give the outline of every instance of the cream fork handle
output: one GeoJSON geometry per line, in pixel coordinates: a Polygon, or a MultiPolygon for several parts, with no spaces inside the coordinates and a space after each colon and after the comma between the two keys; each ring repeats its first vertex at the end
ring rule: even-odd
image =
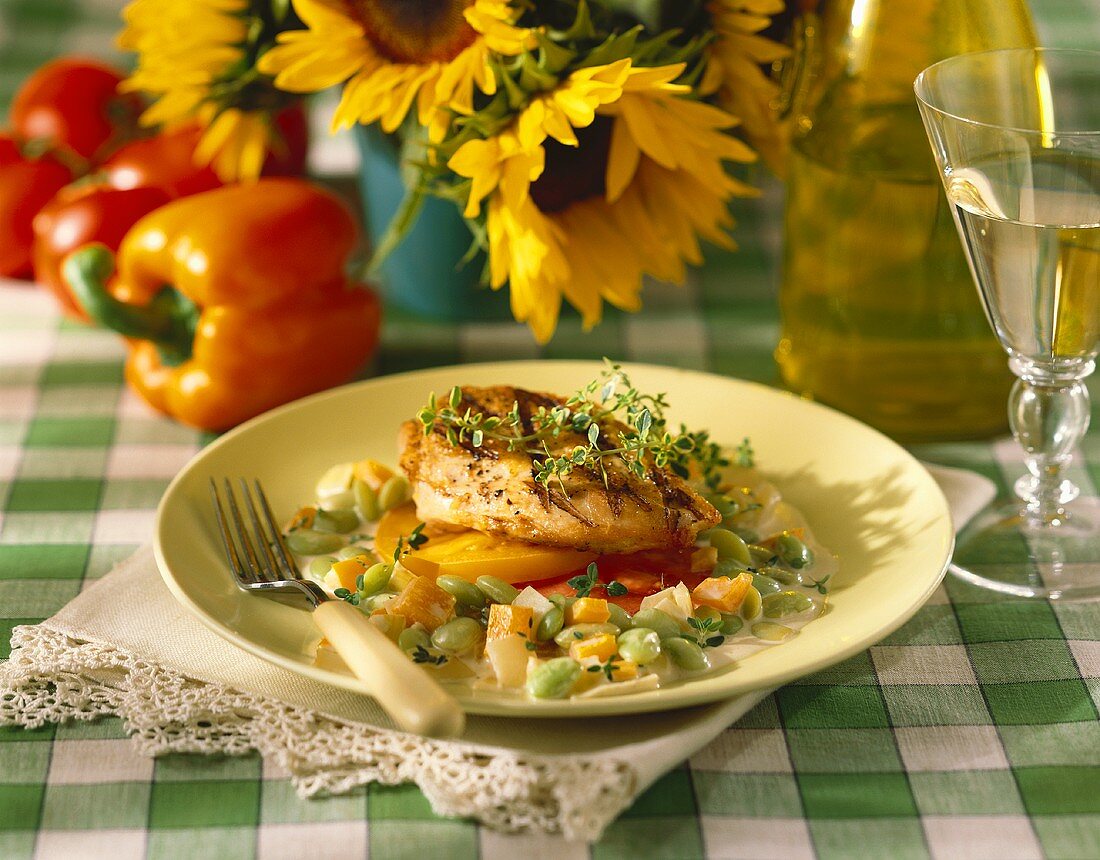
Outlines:
{"type": "Polygon", "coordinates": [[[361,612],[346,602],[331,600],[319,605],[313,612],[315,622],[340,656],[399,727],[408,732],[440,738],[460,736],[465,727],[465,715],[457,701],[421,668],[417,666],[361,612]]]}

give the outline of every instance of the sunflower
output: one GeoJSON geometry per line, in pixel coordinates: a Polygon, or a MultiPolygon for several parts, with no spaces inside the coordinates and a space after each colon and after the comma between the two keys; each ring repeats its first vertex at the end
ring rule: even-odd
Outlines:
{"type": "Polygon", "coordinates": [[[396,131],[415,102],[418,120],[438,140],[447,128],[444,106],[461,113],[472,113],[474,86],[487,95],[496,93],[496,79],[491,62],[492,55],[516,56],[536,45],[534,32],[513,25],[519,14],[507,0],[452,0],[428,5],[388,0],[293,0],[294,9],[307,28],[278,34],[277,45],[261,57],[258,66],[262,73],[274,75],[276,86],[293,93],[313,92],[347,81],[333,119],[334,130],[379,121],[384,132],[396,131]]]}
{"type": "Polygon", "coordinates": [[[125,26],[116,41],[121,48],[137,52],[137,67],[121,87],[129,91],[144,91],[156,99],[141,117],[142,124],[171,127],[198,121],[206,129],[194,156],[199,164],[209,163],[224,181],[257,178],[273,135],[268,111],[250,111],[220,103],[213,95],[220,85],[238,91],[233,85],[247,63],[247,43],[252,23],[249,0],[133,0],[123,11],[125,26]]]}
{"type": "Polygon", "coordinates": [[[788,47],[759,35],[771,22],[771,17],[782,12],[785,5],[783,0],[711,0],[707,7],[716,35],[710,46],[705,76],[700,88],[703,94],[715,93],[720,106],[738,118],[747,137],[774,167],[782,160],[784,137],[775,111],[780,88],[762,69],[790,55],[788,47]]]}
{"type": "Polygon", "coordinates": [[[497,290],[508,282],[512,311],[517,320],[528,323],[540,344],[553,335],[563,298],[579,310],[586,330],[600,321],[604,301],[625,310],[639,310],[642,275],[682,283],[686,264],[702,262],[699,236],[725,247],[734,247],[726,231],[733,224],[726,205],[732,196],[753,196],[757,191],[726,174],[724,161],[750,162],[756,157],[748,146],[725,133],[737,121],[722,109],[690,99],[691,87],[672,83],[684,70],[683,63],[645,69],[627,60],[572,72],[555,90],[535,98],[503,132],[489,139],[466,141],[447,162],[452,171],[471,180],[466,212],[469,218],[485,209],[490,285],[497,290]]]}

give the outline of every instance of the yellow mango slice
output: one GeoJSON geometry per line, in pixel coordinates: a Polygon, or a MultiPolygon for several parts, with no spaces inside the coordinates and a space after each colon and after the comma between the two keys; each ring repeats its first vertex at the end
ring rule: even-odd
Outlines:
{"type": "MultiPolygon", "coordinates": [[[[421,548],[405,556],[401,562],[418,575],[433,578],[446,574],[459,576],[473,583],[481,575],[494,576],[511,583],[552,578],[585,567],[597,554],[569,549],[543,546],[492,536],[472,530],[447,531],[435,526],[428,526],[423,530],[429,539],[421,548]]],[[[410,503],[387,512],[379,522],[375,535],[376,552],[384,559],[391,558],[399,538],[410,533],[419,523],[414,506],[410,503]]]]}

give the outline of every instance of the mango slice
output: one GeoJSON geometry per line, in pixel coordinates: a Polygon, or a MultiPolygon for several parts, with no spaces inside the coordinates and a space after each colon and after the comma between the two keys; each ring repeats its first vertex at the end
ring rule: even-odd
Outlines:
{"type": "MultiPolygon", "coordinates": [[[[433,578],[446,574],[459,576],[473,583],[481,575],[494,576],[511,583],[549,579],[583,568],[598,555],[594,553],[536,545],[494,536],[471,530],[447,531],[438,527],[428,526],[423,530],[429,539],[421,548],[405,556],[402,564],[418,575],[433,578]]],[[[387,512],[378,523],[375,536],[376,551],[383,559],[390,560],[400,537],[409,534],[419,522],[414,505],[410,503],[387,512]]]]}

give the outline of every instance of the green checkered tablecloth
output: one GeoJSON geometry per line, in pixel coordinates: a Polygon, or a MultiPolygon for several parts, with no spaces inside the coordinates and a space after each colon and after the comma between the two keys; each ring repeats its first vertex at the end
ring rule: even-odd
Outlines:
{"type": "MultiPolygon", "coordinates": [[[[503,836],[467,822],[436,818],[416,788],[375,786],[357,795],[309,801],[298,800],[286,775],[264,766],[257,755],[217,759],[179,754],[151,760],[136,755],[117,719],[28,731],[0,728],[0,857],[356,857],[653,857],[897,857],[1098,858],[1100,849],[1100,606],[1015,602],[993,598],[950,579],[908,625],[862,655],[778,691],[706,748],[657,783],[592,847],[540,836],[503,836]]],[[[0,285],[0,659],[6,657],[10,629],[50,615],[150,537],[153,510],[165,486],[205,439],[147,411],[122,385],[122,346],[113,335],[58,320],[48,297],[29,286],[0,285]]],[[[537,350],[524,330],[510,324],[443,325],[390,315],[376,369],[378,373],[490,358],[603,356],[666,363],[774,383],[777,192],[739,204],[741,253],[716,258],[682,290],[654,286],[641,316],[615,316],[590,337],[570,318],[549,348],[537,350]]],[[[112,0],[0,0],[0,104],[30,67],[52,53],[77,49],[102,53],[117,10],[112,0]]],[[[919,457],[984,473],[1005,489],[1021,468],[1009,441],[920,446],[919,457]]],[[[1100,45],[1100,1],[1037,2],[1047,44],[1100,45]]],[[[1100,484],[1100,414],[1085,442],[1083,477],[1100,484]]]]}

